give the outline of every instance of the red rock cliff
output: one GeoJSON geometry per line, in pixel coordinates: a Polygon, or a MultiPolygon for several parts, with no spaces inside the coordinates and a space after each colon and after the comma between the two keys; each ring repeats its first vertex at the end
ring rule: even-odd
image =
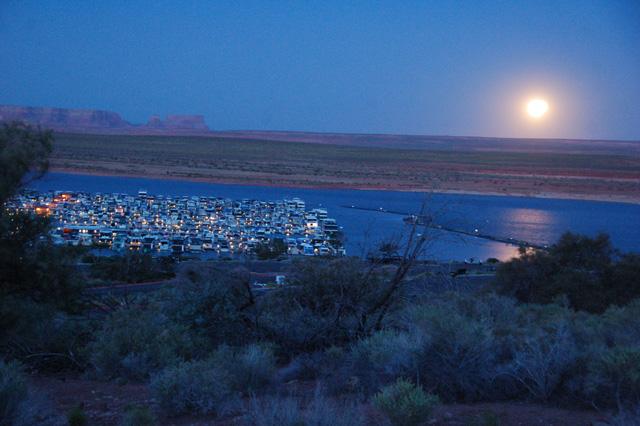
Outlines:
{"type": "Polygon", "coordinates": [[[59,131],[97,133],[124,134],[208,134],[211,130],[205,125],[204,115],[168,115],[164,121],[157,115],[152,116],[146,124],[135,125],[121,118],[119,114],[110,111],[38,107],[0,105],[0,121],[8,121],[17,120],[39,125],[59,131]]]}
{"type": "Polygon", "coordinates": [[[148,122],[147,127],[154,129],[185,130],[210,130],[205,123],[203,115],[167,115],[166,120],[161,120],[158,115],[153,115],[148,122]]]}
{"type": "Polygon", "coordinates": [[[65,127],[88,128],[119,128],[126,129],[135,127],[132,124],[122,119],[119,114],[112,112],[96,110],[72,109],[40,107],[12,106],[0,105],[0,121],[5,121],[18,120],[43,126],[56,128],[65,127]]]}

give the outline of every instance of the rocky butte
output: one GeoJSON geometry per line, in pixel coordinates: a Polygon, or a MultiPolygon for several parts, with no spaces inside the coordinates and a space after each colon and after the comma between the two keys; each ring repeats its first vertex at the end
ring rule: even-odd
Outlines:
{"type": "Polygon", "coordinates": [[[98,110],[74,109],[42,107],[18,106],[0,105],[0,121],[9,121],[18,120],[62,132],[83,133],[128,134],[162,134],[203,135],[208,134],[212,131],[205,125],[204,115],[168,115],[164,121],[157,115],[152,116],[146,124],[133,124],[121,118],[119,114],[114,112],[98,110]]]}

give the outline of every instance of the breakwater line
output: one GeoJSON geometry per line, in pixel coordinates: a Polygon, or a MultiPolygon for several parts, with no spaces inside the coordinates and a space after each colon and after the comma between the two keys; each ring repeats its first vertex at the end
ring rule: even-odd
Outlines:
{"type": "MultiPolygon", "coordinates": [[[[432,226],[445,231],[468,236],[475,237],[487,240],[518,246],[533,247],[531,248],[546,250],[547,247],[512,238],[508,238],[498,237],[482,233],[460,229],[434,224],[432,226]]],[[[379,208],[380,209],[354,206],[340,205],[339,207],[358,210],[377,212],[405,216],[405,222],[410,225],[424,225],[426,224],[424,220],[425,215],[421,215],[408,212],[401,212],[379,208]]]]}

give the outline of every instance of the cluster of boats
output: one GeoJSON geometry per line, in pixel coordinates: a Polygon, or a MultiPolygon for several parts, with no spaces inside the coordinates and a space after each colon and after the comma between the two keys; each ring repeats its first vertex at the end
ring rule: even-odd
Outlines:
{"type": "Polygon", "coordinates": [[[298,198],[270,201],[225,199],[218,197],[168,197],[151,195],[141,189],[136,196],[124,194],[90,194],[82,192],[52,191],[41,193],[34,191],[24,191],[11,200],[7,207],[15,211],[29,211],[50,216],[55,221],[52,236],[54,243],[93,246],[116,251],[139,250],[150,253],[173,254],[210,252],[232,257],[239,254],[252,254],[259,245],[272,243],[279,238],[281,247],[284,243],[288,255],[317,255],[338,256],[346,254],[344,248],[339,242],[339,231],[336,221],[328,217],[326,209],[317,208],[306,212],[306,203],[298,198]]]}

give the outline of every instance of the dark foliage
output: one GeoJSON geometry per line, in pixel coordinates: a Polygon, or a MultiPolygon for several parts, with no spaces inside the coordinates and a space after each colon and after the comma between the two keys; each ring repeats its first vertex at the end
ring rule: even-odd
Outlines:
{"type": "Polygon", "coordinates": [[[48,156],[52,148],[52,132],[35,130],[23,123],[4,123],[0,132],[0,326],[0,350],[6,354],[23,358],[34,355],[35,346],[42,347],[36,338],[38,326],[51,320],[56,311],[77,312],[82,308],[81,297],[83,286],[74,269],[73,263],[80,254],[76,248],[53,246],[46,235],[51,222],[45,217],[33,214],[7,211],[3,204],[27,183],[42,176],[48,169],[48,156]]]}
{"type": "Polygon", "coordinates": [[[5,202],[27,183],[44,175],[49,167],[48,157],[52,149],[53,135],[51,131],[44,131],[39,128],[35,130],[30,126],[20,122],[4,122],[0,131],[0,206],[3,206],[5,202]]]}
{"type": "Polygon", "coordinates": [[[623,305],[640,296],[640,257],[635,254],[627,254],[614,262],[615,251],[608,235],[600,234],[593,238],[567,232],[548,250],[528,250],[521,248],[519,257],[503,263],[498,268],[492,287],[497,292],[514,297],[524,303],[548,303],[565,296],[572,308],[592,312],[602,312],[610,305],[623,305]]]}
{"type": "Polygon", "coordinates": [[[283,238],[276,238],[267,242],[258,244],[254,250],[254,252],[257,256],[259,260],[264,260],[275,259],[283,255],[287,255],[287,247],[284,242],[283,238]]]}
{"type": "Polygon", "coordinates": [[[262,335],[277,344],[280,350],[288,356],[298,353],[309,352],[354,341],[359,336],[367,332],[372,325],[362,321],[366,316],[380,313],[373,307],[378,303],[381,292],[386,290],[381,274],[359,259],[353,258],[347,258],[327,261],[320,259],[305,260],[294,262],[289,286],[281,287],[258,299],[258,307],[260,314],[259,328],[262,335]]]}
{"type": "Polygon", "coordinates": [[[136,283],[158,281],[172,278],[175,276],[173,259],[167,256],[159,257],[154,257],[149,254],[134,252],[130,252],[120,256],[101,257],[96,259],[90,266],[90,276],[101,280],[122,283],[136,283]]]}
{"type": "Polygon", "coordinates": [[[250,341],[256,336],[256,313],[254,309],[256,298],[250,282],[250,275],[246,269],[222,263],[193,263],[179,271],[174,288],[162,294],[162,304],[167,315],[175,322],[188,328],[196,340],[203,344],[203,350],[214,348],[223,343],[234,345],[240,345],[250,341]]]}

